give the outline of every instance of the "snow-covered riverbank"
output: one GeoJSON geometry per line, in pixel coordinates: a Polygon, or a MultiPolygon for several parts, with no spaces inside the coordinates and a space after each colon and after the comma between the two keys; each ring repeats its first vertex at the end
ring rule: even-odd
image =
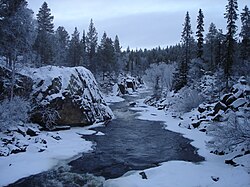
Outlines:
{"type": "Polygon", "coordinates": [[[198,164],[181,161],[172,161],[164,163],[161,166],[145,170],[144,171],[147,179],[143,179],[141,171],[132,171],[117,179],[113,179],[105,181],[105,187],[150,187],[154,186],[161,187],[190,187],[197,186],[204,187],[202,186],[213,187],[249,187],[250,185],[249,165],[250,161],[250,156],[248,155],[241,157],[238,163],[244,164],[245,167],[240,166],[234,167],[230,165],[227,165],[223,162],[227,159],[231,159],[232,155],[228,154],[223,156],[218,156],[210,153],[210,151],[206,146],[206,141],[211,140],[205,133],[195,129],[190,130],[188,129],[179,127],[180,119],[176,118],[173,118],[171,114],[166,113],[162,110],[158,110],[154,107],[147,106],[143,102],[143,100],[139,100],[134,110],[140,114],[139,119],[149,120],[164,121],[166,124],[165,128],[172,131],[181,133],[185,137],[194,141],[191,144],[199,149],[197,152],[207,160],[198,164]]]}
{"type": "Polygon", "coordinates": [[[86,152],[91,151],[93,147],[93,143],[85,140],[80,136],[90,134],[103,135],[92,130],[87,130],[92,127],[78,127],[67,130],[55,132],[51,132],[41,131],[40,134],[35,138],[40,138],[46,141],[46,149],[41,152],[38,151],[39,147],[39,143],[30,143],[25,153],[12,154],[6,157],[0,157],[0,186],[4,186],[14,182],[22,178],[42,172],[50,169],[58,165],[62,164],[78,157],[79,154],[86,152]]]}

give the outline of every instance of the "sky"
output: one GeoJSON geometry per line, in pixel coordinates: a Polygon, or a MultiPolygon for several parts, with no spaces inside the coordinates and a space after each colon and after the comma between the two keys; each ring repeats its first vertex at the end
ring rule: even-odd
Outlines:
{"type": "MultiPolygon", "coordinates": [[[[201,8],[204,14],[205,32],[207,32],[210,23],[214,22],[218,29],[222,29],[226,33],[226,20],[224,17],[225,7],[228,1],[229,0],[47,0],[48,5],[54,18],[54,24],[56,29],[59,26],[64,26],[71,36],[75,27],[82,33],[83,30],[88,31],[90,20],[92,18],[100,39],[105,31],[109,37],[114,39],[117,34],[124,51],[128,46],[132,49],[146,48],[151,49],[159,46],[164,47],[176,44],[180,42],[181,34],[185,17],[187,10],[190,13],[192,29],[195,34],[196,28],[196,22],[199,9],[201,8]]],[[[36,15],[44,0],[27,0],[29,7],[34,11],[34,15],[36,15]]],[[[246,4],[250,8],[249,0],[238,0],[239,9],[240,13],[246,4]]],[[[240,20],[238,20],[239,29],[240,31],[240,20]]]]}

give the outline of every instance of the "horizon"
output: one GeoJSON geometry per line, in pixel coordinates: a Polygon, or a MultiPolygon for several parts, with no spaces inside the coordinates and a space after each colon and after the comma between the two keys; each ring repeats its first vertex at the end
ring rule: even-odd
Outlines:
{"type": "MultiPolygon", "coordinates": [[[[181,35],[186,12],[188,11],[190,15],[193,34],[195,38],[196,26],[196,21],[199,9],[202,9],[204,16],[204,27],[205,29],[204,36],[206,35],[209,26],[211,22],[215,23],[217,29],[222,29],[224,34],[226,30],[226,20],[224,17],[225,8],[228,0],[224,0],[219,2],[214,0],[205,0],[201,2],[197,0],[193,0],[188,2],[184,0],[177,4],[174,0],[159,0],[155,1],[151,0],[144,1],[140,0],[135,1],[129,0],[125,2],[121,1],[110,0],[103,2],[99,0],[92,2],[77,0],[70,1],[62,0],[59,4],[54,0],[47,0],[48,6],[51,10],[51,13],[54,18],[53,22],[56,30],[57,26],[63,26],[71,36],[76,26],[78,30],[82,35],[84,29],[86,33],[91,19],[92,19],[97,30],[99,42],[104,32],[113,39],[118,35],[122,50],[126,50],[128,46],[131,49],[150,49],[159,47],[164,48],[180,43],[181,35]],[[212,3],[216,2],[216,8],[212,3]],[[174,21],[168,21],[174,19],[174,21]]],[[[27,0],[28,4],[28,7],[34,11],[34,18],[44,1],[45,0],[39,0],[35,1],[27,0]]],[[[238,1],[239,10],[238,15],[247,4],[247,0],[238,1]]],[[[240,16],[237,22],[239,32],[241,28],[240,16]]]]}

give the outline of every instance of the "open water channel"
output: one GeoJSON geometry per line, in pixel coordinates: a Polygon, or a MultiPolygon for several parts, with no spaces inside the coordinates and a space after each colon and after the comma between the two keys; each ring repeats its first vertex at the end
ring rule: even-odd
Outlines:
{"type": "Polygon", "coordinates": [[[180,134],[166,130],[165,131],[163,122],[157,121],[149,121],[137,119],[136,116],[138,115],[135,111],[131,110],[129,103],[146,96],[146,94],[141,94],[138,96],[125,96],[125,101],[110,105],[116,117],[105,127],[100,127],[93,129],[106,134],[101,136],[93,135],[86,135],[82,138],[95,142],[95,147],[93,151],[89,153],[83,153],[81,157],[68,163],[67,169],[55,168],[49,171],[22,179],[8,186],[28,187],[41,186],[57,186],[56,184],[60,184],[59,186],[79,186],[90,179],[86,179],[86,172],[94,175],[95,176],[101,176],[107,179],[119,177],[131,170],[141,170],[152,167],[157,167],[160,163],[172,160],[181,160],[193,162],[199,162],[204,160],[204,158],[198,155],[196,149],[190,144],[190,140],[185,138],[180,134]]]}

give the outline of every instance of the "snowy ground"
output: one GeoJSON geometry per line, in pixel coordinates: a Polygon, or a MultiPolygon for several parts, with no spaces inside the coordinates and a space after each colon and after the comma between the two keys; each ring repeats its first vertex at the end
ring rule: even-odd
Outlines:
{"type": "MultiPolygon", "coordinates": [[[[232,158],[232,155],[218,156],[210,153],[205,144],[210,138],[203,133],[195,129],[189,130],[178,126],[181,119],[173,118],[171,114],[167,114],[163,111],[143,104],[143,100],[139,100],[134,110],[141,115],[137,118],[148,120],[166,121],[166,129],[183,134],[183,136],[193,140],[192,145],[200,149],[197,152],[207,160],[198,164],[181,161],[172,161],[164,163],[161,166],[145,170],[144,171],[148,179],[142,179],[142,177],[139,173],[143,171],[131,171],[119,178],[105,181],[104,187],[150,187],[154,186],[159,187],[250,187],[250,168],[240,166],[236,167],[224,164],[224,160],[232,158]]],[[[40,136],[48,142],[48,147],[44,152],[39,153],[35,149],[36,144],[32,149],[32,146],[24,153],[13,154],[7,157],[0,157],[0,186],[4,186],[24,177],[45,171],[57,165],[63,164],[69,161],[69,160],[77,158],[80,153],[87,152],[93,149],[92,148],[93,144],[81,138],[81,134],[89,134],[104,135],[91,130],[87,130],[91,127],[86,128],[72,128],[71,130],[56,132],[52,132],[59,136],[63,139],[59,140],[52,139],[50,132],[45,132],[40,136]]],[[[245,157],[241,157],[239,162],[245,165],[250,164],[250,156],[246,155],[245,157]]],[[[106,98],[106,102],[122,101],[121,97],[112,97],[106,98]]]]}
{"type": "MultiPolygon", "coordinates": [[[[142,179],[141,172],[143,171],[130,171],[120,178],[108,180],[105,183],[104,187],[150,187],[154,186],[159,187],[250,187],[250,172],[249,168],[240,166],[236,167],[224,164],[224,160],[232,158],[232,155],[218,156],[210,153],[205,142],[211,139],[206,134],[195,129],[190,130],[185,128],[182,128],[178,126],[180,119],[174,118],[171,115],[152,107],[143,104],[143,100],[139,100],[137,107],[133,109],[140,113],[139,119],[149,120],[166,121],[166,129],[183,134],[183,136],[192,140],[193,140],[192,145],[198,148],[198,153],[205,158],[206,161],[197,164],[181,161],[172,161],[164,163],[161,166],[145,170],[144,171],[148,179],[142,179]]],[[[247,164],[249,167],[250,159],[250,155],[245,156],[240,158],[242,164],[247,164]]]]}
{"type": "Polygon", "coordinates": [[[69,130],[54,132],[41,132],[38,137],[47,141],[47,147],[45,151],[41,152],[37,152],[37,142],[29,146],[26,152],[22,153],[15,154],[5,157],[0,157],[0,186],[4,186],[8,184],[12,183],[22,178],[48,170],[55,166],[63,164],[69,161],[69,160],[77,158],[81,153],[91,151],[93,147],[92,142],[82,139],[81,135],[91,134],[102,135],[104,134],[100,133],[91,130],[87,130],[92,127],[82,127],[72,128],[69,130]],[[58,136],[62,139],[57,140],[51,137],[53,136],[58,136]]]}

